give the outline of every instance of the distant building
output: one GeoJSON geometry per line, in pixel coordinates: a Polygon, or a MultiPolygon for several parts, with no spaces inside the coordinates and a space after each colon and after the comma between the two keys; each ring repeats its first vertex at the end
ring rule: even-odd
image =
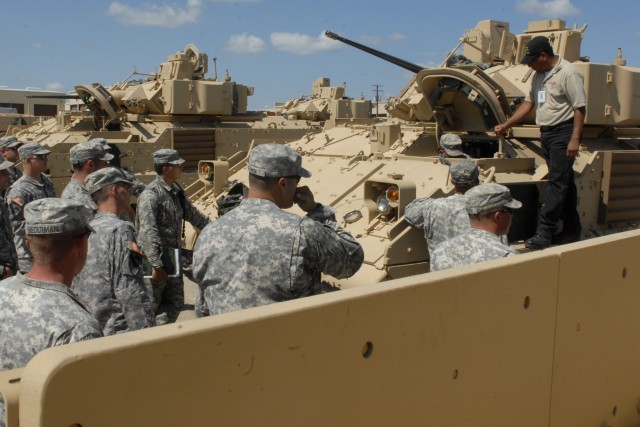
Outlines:
{"type": "Polygon", "coordinates": [[[388,101],[379,101],[377,104],[374,102],[371,103],[371,115],[374,117],[388,117],[388,113],[386,109],[386,105],[388,101]]]}
{"type": "MultiPolygon", "coordinates": [[[[87,107],[81,99],[79,99],[70,98],[66,100],[65,109],[66,112],[81,112],[87,110],[87,107]]],[[[69,96],[77,96],[77,93],[74,91],[69,93],[69,96]]]]}
{"type": "Polygon", "coordinates": [[[37,88],[15,89],[0,87],[0,107],[5,111],[12,111],[18,114],[24,114],[38,116],[56,116],[59,111],[64,111],[65,105],[65,100],[61,98],[43,98],[45,97],[58,96],[65,97],[64,92],[42,90],[37,88]]]}

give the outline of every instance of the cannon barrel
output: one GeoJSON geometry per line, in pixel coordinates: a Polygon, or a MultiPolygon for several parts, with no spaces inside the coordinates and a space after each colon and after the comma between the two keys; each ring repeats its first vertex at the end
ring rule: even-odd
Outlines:
{"type": "Polygon", "coordinates": [[[393,56],[350,40],[330,31],[325,31],[325,36],[344,43],[366,52],[370,54],[385,60],[415,73],[420,71],[425,68],[423,67],[393,56]]]}

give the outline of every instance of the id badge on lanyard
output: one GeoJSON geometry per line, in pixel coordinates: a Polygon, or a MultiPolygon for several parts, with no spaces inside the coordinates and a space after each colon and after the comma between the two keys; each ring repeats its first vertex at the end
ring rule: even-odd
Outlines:
{"type": "Polygon", "coordinates": [[[541,90],[537,92],[537,98],[538,104],[543,104],[546,100],[546,94],[545,90],[541,90]]]}

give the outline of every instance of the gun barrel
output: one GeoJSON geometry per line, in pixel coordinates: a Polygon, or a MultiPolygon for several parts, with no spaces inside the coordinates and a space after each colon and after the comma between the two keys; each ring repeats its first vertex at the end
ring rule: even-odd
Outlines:
{"type": "Polygon", "coordinates": [[[392,63],[410,71],[417,73],[425,68],[423,67],[393,56],[369,47],[345,38],[337,34],[330,31],[325,31],[325,36],[334,40],[342,42],[363,51],[392,63]]]}

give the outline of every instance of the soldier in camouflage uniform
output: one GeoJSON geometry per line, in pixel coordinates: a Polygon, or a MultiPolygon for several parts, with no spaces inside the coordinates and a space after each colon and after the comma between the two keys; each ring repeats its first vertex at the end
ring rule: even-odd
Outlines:
{"type": "Polygon", "coordinates": [[[461,138],[458,135],[446,133],[440,137],[440,147],[438,150],[441,163],[448,165],[451,165],[451,161],[447,160],[450,158],[469,158],[471,157],[463,152],[463,146],[461,138]]]}
{"type": "Polygon", "coordinates": [[[469,229],[469,218],[467,213],[464,194],[468,190],[479,184],[479,169],[474,160],[464,159],[450,166],[451,181],[455,187],[455,194],[445,198],[423,198],[414,200],[406,206],[404,216],[406,221],[415,228],[423,228],[429,254],[433,253],[437,245],[456,236],[466,233],[469,229]]]}
{"type": "MultiPolygon", "coordinates": [[[[0,201],[0,280],[14,275],[17,270],[17,255],[13,239],[13,234],[6,204],[0,201]]],[[[14,164],[8,161],[3,161],[0,165],[0,191],[5,191],[10,174],[9,170],[14,164]]]]}
{"type": "Polygon", "coordinates": [[[301,166],[302,158],[295,150],[280,144],[263,144],[250,151],[248,167],[250,192],[240,205],[206,227],[199,237],[194,248],[193,273],[197,283],[202,287],[207,308],[212,315],[319,294],[322,290],[321,272],[337,278],[350,277],[358,271],[364,259],[362,247],[347,231],[338,226],[333,209],[315,202],[313,194],[308,187],[297,187],[301,177],[310,177],[310,173],[301,166]],[[304,217],[283,210],[291,207],[295,203],[308,214],[304,217]]]}
{"type": "Polygon", "coordinates": [[[19,157],[23,166],[24,175],[9,188],[6,199],[13,232],[15,245],[18,256],[18,266],[20,271],[24,273],[30,271],[32,256],[27,246],[24,226],[25,222],[23,212],[25,206],[32,201],[43,198],[56,196],[52,181],[43,173],[47,168],[47,157],[51,152],[40,145],[34,142],[23,145],[18,149],[19,157]]]}
{"type": "Polygon", "coordinates": [[[123,169],[120,164],[120,158],[126,156],[126,154],[120,154],[120,152],[116,146],[109,146],[105,138],[95,138],[90,140],[90,142],[96,142],[101,144],[105,150],[114,156],[114,159],[110,161],[110,166],[118,169],[123,172],[127,180],[133,183],[133,184],[129,191],[132,196],[139,197],[142,192],[145,189],[146,185],[141,181],[132,173],[127,170],[123,169]]]}
{"type": "MultiPolygon", "coordinates": [[[[33,268],[25,275],[19,274],[0,282],[0,370],[9,370],[23,367],[39,352],[49,347],[96,338],[102,335],[98,323],[82,305],[69,288],[73,278],[84,267],[87,251],[87,238],[91,230],[88,225],[89,209],[77,202],[53,198],[46,198],[31,202],[25,208],[26,231],[33,253],[33,268]]],[[[0,402],[0,420],[4,420],[3,406],[0,402]]]]}
{"type": "Polygon", "coordinates": [[[22,172],[16,165],[19,161],[18,148],[23,144],[14,136],[6,136],[0,139],[0,152],[5,160],[15,164],[8,169],[9,174],[9,178],[5,189],[1,190],[0,193],[4,201],[7,189],[22,176],[22,172]]]}
{"type": "Polygon", "coordinates": [[[150,280],[146,283],[153,295],[153,302],[157,325],[175,322],[184,304],[184,284],[179,259],[176,261],[175,253],[184,247],[184,221],[191,223],[196,229],[203,229],[210,221],[209,217],[197,210],[186,197],[182,189],[177,182],[181,175],[184,159],[181,159],[177,151],[172,149],[161,149],[153,153],[154,164],[158,177],[147,186],[138,199],[136,221],[138,233],[138,240],[148,260],[153,268],[150,280]]]}
{"type": "Polygon", "coordinates": [[[519,209],[523,204],[511,197],[508,187],[497,184],[491,183],[478,185],[466,192],[465,197],[467,210],[471,227],[467,233],[460,235],[437,246],[431,256],[431,271],[437,271],[509,256],[515,255],[518,253],[501,242],[499,236],[507,234],[512,222],[513,209],[519,209]]]}
{"type": "Polygon", "coordinates": [[[90,174],[85,181],[85,185],[98,207],[98,212],[90,224],[95,231],[89,238],[89,253],[84,269],[75,277],[71,289],[99,322],[104,336],[155,326],[155,314],[151,307],[150,299],[143,281],[142,260],[143,255],[137,244],[133,225],[119,217],[128,212],[131,182],[127,180],[120,170],[109,167],[90,174]]]}
{"type": "Polygon", "coordinates": [[[73,146],[70,150],[70,161],[73,172],[72,176],[62,193],[61,198],[75,200],[83,203],[95,211],[97,210],[97,206],[86,189],[84,183],[88,175],[93,172],[109,166],[108,162],[113,159],[113,155],[106,152],[102,144],[96,142],[88,141],[73,146]]]}

